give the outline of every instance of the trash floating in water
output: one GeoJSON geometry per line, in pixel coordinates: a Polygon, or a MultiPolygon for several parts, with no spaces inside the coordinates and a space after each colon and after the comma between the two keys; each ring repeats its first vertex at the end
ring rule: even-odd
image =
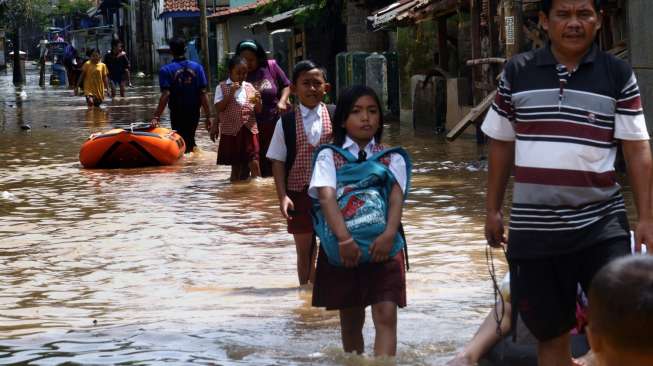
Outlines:
{"type": "Polygon", "coordinates": [[[136,73],[136,77],[139,78],[144,78],[146,76],[145,73],[141,72],[137,72],[139,73],[136,73]]]}
{"type": "Polygon", "coordinates": [[[3,191],[0,196],[1,196],[2,199],[8,201],[13,201],[15,202],[20,200],[13,194],[7,191],[3,191]]]}
{"type": "Polygon", "coordinates": [[[22,92],[16,92],[16,95],[18,99],[23,100],[27,99],[27,93],[24,91],[20,91],[22,92]]]}
{"type": "Polygon", "coordinates": [[[31,130],[31,126],[28,124],[24,125],[21,125],[20,129],[21,128],[23,130],[31,130]]]}

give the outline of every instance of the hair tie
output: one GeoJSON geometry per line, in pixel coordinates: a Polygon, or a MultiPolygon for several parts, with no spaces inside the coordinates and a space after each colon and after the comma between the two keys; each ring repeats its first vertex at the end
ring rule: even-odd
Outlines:
{"type": "Polygon", "coordinates": [[[252,50],[257,51],[258,47],[256,45],[253,41],[242,41],[239,48],[242,50],[243,47],[254,49],[252,50]]]}

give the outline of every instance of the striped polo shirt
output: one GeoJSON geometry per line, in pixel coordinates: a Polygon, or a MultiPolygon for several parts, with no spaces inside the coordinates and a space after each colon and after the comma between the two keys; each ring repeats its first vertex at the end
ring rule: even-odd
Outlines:
{"type": "Polygon", "coordinates": [[[628,227],[624,203],[614,169],[618,140],[648,140],[649,136],[646,128],[637,81],[631,68],[626,62],[592,47],[575,70],[570,70],[557,62],[549,47],[517,55],[507,63],[499,84],[497,96],[482,125],[482,130],[491,138],[504,141],[515,141],[515,158],[513,200],[510,218],[509,253],[514,257],[537,257],[568,252],[590,245],[592,241],[626,235],[628,227]],[[612,232],[596,233],[607,230],[606,224],[612,232]],[[609,222],[619,222],[610,227],[609,222]]]}

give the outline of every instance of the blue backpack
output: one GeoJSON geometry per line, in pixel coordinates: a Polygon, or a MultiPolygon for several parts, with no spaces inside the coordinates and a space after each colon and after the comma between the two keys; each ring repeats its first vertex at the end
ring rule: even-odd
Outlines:
{"type": "MultiPolygon", "coordinates": [[[[385,230],[389,203],[389,197],[396,180],[393,174],[387,166],[378,160],[391,153],[398,153],[405,159],[407,171],[407,183],[406,192],[408,192],[411,174],[411,161],[406,151],[399,147],[386,149],[375,154],[365,161],[360,162],[349,152],[335,145],[323,145],[315,151],[313,166],[320,151],[326,149],[330,149],[345,158],[346,162],[336,173],[337,180],[336,195],[336,200],[348,230],[351,234],[362,252],[359,263],[370,263],[371,257],[368,251],[374,240],[385,230]]],[[[313,199],[313,206],[312,215],[315,232],[320,239],[320,245],[326,253],[329,263],[336,266],[342,266],[340,259],[338,241],[328,225],[319,205],[319,200],[313,199]]],[[[407,246],[401,225],[395,238],[390,257],[394,256],[407,246]]]]}
{"type": "Polygon", "coordinates": [[[171,85],[171,97],[169,101],[169,105],[170,109],[180,112],[199,113],[201,102],[200,98],[201,94],[201,85],[202,81],[197,69],[192,67],[191,61],[185,60],[177,63],[181,66],[176,70],[172,76],[171,85]]]}

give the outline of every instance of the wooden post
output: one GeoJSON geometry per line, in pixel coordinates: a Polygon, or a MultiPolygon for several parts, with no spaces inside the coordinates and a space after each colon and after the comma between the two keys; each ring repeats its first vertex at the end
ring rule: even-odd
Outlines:
{"type": "Polygon", "coordinates": [[[489,0],[488,9],[488,23],[490,46],[490,50],[491,52],[490,57],[498,57],[499,43],[499,38],[496,19],[497,15],[497,0],[489,0]]]}
{"type": "Polygon", "coordinates": [[[20,50],[21,27],[17,26],[15,30],[15,35],[13,47],[13,53],[14,51],[13,60],[13,83],[15,86],[24,84],[25,77],[24,72],[21,61],[20,50]]]}
{"type": "Polygon", "coordinates": [[[449,56],[447,44],[447,17],[441,17],[437,19],[438,29],[438,40],[439,62],[439,67],[445,71],[449,71],[449,66],[448,68],[449,60],[449,56]]]}
{"type": "Polygon", "coordinates": [[[521,52],[521,47],[523,36],[522,0],[503,0],[504,12],[505,38],[506,52],[506,58],[510,58],[515,55],[521,52]]]}
{"type": "Polygon", "coordinates": [[[200,16],[200,28],[202,56],[204,69],[208,84],[208,89],[212,90],[211,86],[212,76],[211,78],[212,73],[211,73],[209,53],[208,34],[207,17],[206,0],[199,0],[200,16]]]}
{"type": "MultiPolygon", "coordinates": [[[[482,0],[470,0],[471,28],[472,55],[472,59],[477,59],[481,58],[481,45],[480,22],[480,17],[482,9],[482,0]]],[[[477,67],[473,67],[472,72],[472,82],[473,100],[475,105],[481,101],[482,97],[481,91],[475,87],[476,83],[482,81],[481,70],[477,67]]]]}

